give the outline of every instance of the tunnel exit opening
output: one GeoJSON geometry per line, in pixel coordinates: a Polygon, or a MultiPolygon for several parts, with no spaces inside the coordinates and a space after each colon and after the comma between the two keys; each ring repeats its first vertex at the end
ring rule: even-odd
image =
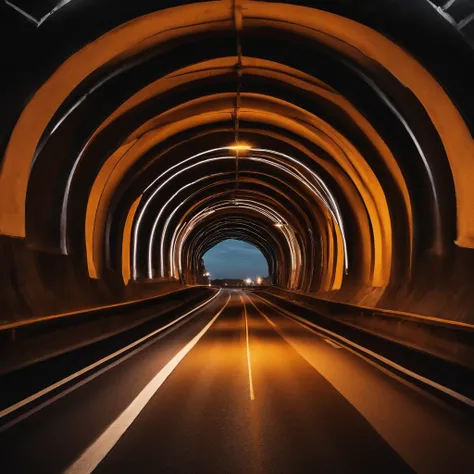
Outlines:
{"type": "Polygon", "coordinates": [[[206,275],[213,284],[224,286],[242,286],[265,285],[271,284],[271,276],[269,270],[269,264],[263,253],[256,246],[242,240],[232,239],[227,239],[220,242],[207,251],[203,257],[203,261],[206,275]]]}

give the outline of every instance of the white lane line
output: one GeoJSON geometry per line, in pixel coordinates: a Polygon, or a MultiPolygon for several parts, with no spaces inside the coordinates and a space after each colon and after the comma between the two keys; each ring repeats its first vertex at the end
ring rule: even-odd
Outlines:
{"type": "Polygon", "coordinates": [[[331,340],[327,338],[323,338],[324,341],[328,344],[337,349],[341,349],[342,347],[331,340]]]}
{"type": "Polygon", "coordinates": [[[156,330],[132,343],[117,351],[76,372],[22,400],[0,411],[0,419],[26,405],[69,382],[99,366],[123,353],[145,341],[159,333],[174,325],[192,313],[198,310],[209,303],[216,298],[217,298],[222,290],[219,290],[219,292],[211,298],[195,308],[164,326],[156,330]]]}
{"type": "Polygon", "coordinates": [[[249,338],[248,319],[246,305],[243,297],[241,293],[240,297],[244,310],[245,323],[246,333],[246,339],[247,361],[248,368],[249,384],[249,388],[250,400],[254,400],[255,398],[252,373],[251,362],[250,349],[249,338]]]}
{"type": "MultiPolygon", "coordinates": [[[[473,408],[474,406],[474,401],[466,396],[414,372],[356,343],[346,338],[302,318],[286,310],[281,308],[269,301],[259,295],[255,295],[266,304],[274,308],[287,318],[294,321],[307,330],[320,336],[322,335],[307,325],[311,326],[343,343],[345,349],[350,351],[354,354],[366,361],[366,357],[346,346],[351,346],[359,350],[397,370],[458,400],[473,408]]],[[[383,367],[377,366],[373,361],[372,363],[384,371],[383,367]]]]}
{"type": "Polygon", "coordinates": [[[85,385],[96,378],[112,369],[140,352],[150,346],[156,343],[173,332],[178,329],[187,322],[182,320],[171,328],[169,328],[169,332],[163,332],[127,354],[77,382],[71,386],[46,400],[40,404],[30,409],[21,415],[16,417],[12,420],[4,425],[0,426],[0,433],[6,431],[15,425],[28,418],[48,406],[61,399],[70,393],[85,385]]]}
{"type": "MultiPolygon", "coordinates": [[[[282,337],[286,340],[286,339],[281,333],[274,322],[255,305],[251,299],[250,296],[246,295],[249,301],[260,314],[266,319],[269,324],[273,326],[282,337]]],[[[327,338],[326,338],[321,334],[313,330],[310,331],[322,338],[322,340],[333,347],[337,349],[341,349],[342,347],[331,340],[327,338]]]]}
{"type": "Polygon", "coordinates": [[[261,315],[261,316],[265,318],[270,325],[275,328],[276,328],[276,324],[268,318],[269,317],[265,314],[254,304],[249,295],[246,295],[249,301],[254,307],[261,315]]]}
{"type": "Polygon", "coordinates": [[[184,358],[205,334],[227,306],[231,298],[230,294],[225,304],[221,309],[205,327],[172,358],[154,377],[124,411],[65,472],[65,474],[90,474],[112,449],[119,440],[145,407],[150,400],[184,358]]]}

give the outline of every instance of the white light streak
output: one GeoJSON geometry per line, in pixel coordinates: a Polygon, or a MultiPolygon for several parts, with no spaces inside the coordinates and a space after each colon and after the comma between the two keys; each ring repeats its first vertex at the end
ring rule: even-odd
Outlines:
{"type": "Polygon", "coordinates": [[[45,15],[38,20],[14,4],[7,0],[4,0],[6,4],[10,6],[36,25],[36,27],[40,27],[48,18],[60,9],[72,1],[73,0],[63,0],[58,3],[54,8],[45,15]]]}
{"type": "MultiPolygon", "coordinates": [[[[176,213],[191,197],[195,196],[196,192],[179,204],[171,213],[166,220],[161,234],[160,245],[160,263],[161,273],[163,277],[164,271],[164,248],[166,235],[169,224],[172,219],[176,213]]],[[[192,182],[186,185],[182,188],[170,198],[162,209],[163,210],[173,198],[185,189],[194,185],[199,182],[215,177],[221,176],[227,173],[216,173],[199,179],[192,182]]],[[[174,277],[174,272],[172,258],[172,246],[170,249],[170,267],[171,277],[174,277]]],[[[153,245],[153,241],[151,239],[150,245],[154,246],[153,245]]]]}
{"type": "MultiPolygon", "coordinates": [[[[158,224],[162,214],[168,205],[180,192],[205,178],[203,178],[183,186],[179,191],[175,192],[161,208],[154,222],[150,238],[148,250],[148,275],[151,280],[153,277],[153,260],[152,256],[153,252],[153,245],[158,224]]],[[[154,195],[167,184],[178,176],[187,171],[198,166],[211,162],[221,160],[234,160],[234,157],[220,157],[216,158],[208,158],[198,162],[180,170],[164,181],[157,189],[153,195],[154,195]]],[[[163,279],[164,276],[164,271],[163,244],[160,249],[160,274],[163,279]]]]}
{"type": "MultiPolygon", "coordinates": [[[[173,170],[184,164],[212,153],[231,150],[236,151],[243,150],[272,155],[271,157],[247,156],[243,159],[263,163],[276,168],[303,183],[327,209],[333,220],[335,225],[339,228],[342,238],[344,250],[344,263],[346,274],[348,270],[348,256],[347,241],[342,216],[336,200],[323,180],[307,166],[300,161],[288,155],[269,149],[254,148],[243,144],[234,146],[216,148],[202,152],[172,166],[155,179],[144,191],[148,191],[173,170]],[[278,158],[282,158],[291,162],[304,169],[314,181],[312,182],[294,166],[290,165],[278,158]]],[[[134,230],[132,271],[135,280],[138,274],[137,259],[138,236],[143,217],[152,200],[164,186],[177,176],[186,171],[200,165],[213,161],[234,159],[234,156],[220,156],[206,159],[182,169],[169,177],[156,188],[148,198],[138,215],[134,230]]],[[[246,203],[248,207],[257,210],[278,227],[281,227],[289,246],[292,257],[292,269],[296,267],[297,255],[294,232],[280,215],[266,206],[256,201],[246,203]]],[[[199,214],[185,225],[185,233],[178,239],[179,225],[174,231],[170,247],[170,272],[172,276],[176,274],[173,261],[175,253],[177,239],[182,243],[197,223],[196,219],[199,215],[204,219],[204,214],[199,214]]],[[[180,190],[171,197],[160,210],[153,226],[148,246],[148,277],[153,279],[153,263],[152,258],[155,236],[159,221],[169,203],[179,194],[180,190]]],[[[164,239],[169,223],[177,210],[184,203],[181,203],[166,221],[160,244],[160,275],[164,278],[164,239]]],[[[235,201],[228,201],[237,206],[246,200],[235,201]]],[[[196,180],[192,183],[185,185],[182,189],[188,188],[200,180],[196,180]]],[[[182,264],[180,255],[178,272],[182,272],[182,264]]],[[[182,245],[180,245],[177,254],[181,255],[182,245]]],[[[298,244],[299,255],[301,256],[298,244]]]]}
{"type": "MultiPolygon", "coordinates": [[[[343,219],[338,205],[336,200],[323,180],[307,166],[303,163],[290,156],[283,153],[267,149],[254,148],[252,151],[268,153],[280,156],[292,162],[296,163],[308,172],[323,189],[331,204],[328,203],[320,194],[317,189],[310,185],[310,189],[319,197],[326,206],[339,228],[341,233],[344,249],[344,260],[345,270],[347,274],[349,266],[348,248],[343,219]]],[[[305,184],[308,188],[308,183],[306,179],[305,184]]]]}
{"type": "MultiPolygon", "coordinates": [[[[133,278],[136,280],[138,276],[137,264],[138,242],[138,235],[143,217],[147,209],[154,198],[161,188],[161,187],[154,191],[144,204],[140,211],[139,211],[134,229],[132,256],[133,259],[132,264],[132,270],[133,278]]],[[[228,150],[228,147],[221,147],[219,148],[211,149],[192,156],[172,166],[160,175],[146,188],[144,192],[149,190],[165,176],[171,171],[183,164],[195,159],[217,151],[228,150]]]]}

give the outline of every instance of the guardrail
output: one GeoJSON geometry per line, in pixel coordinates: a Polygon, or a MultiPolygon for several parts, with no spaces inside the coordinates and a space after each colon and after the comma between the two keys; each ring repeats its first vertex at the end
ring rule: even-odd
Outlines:
{"type": "MultiPolygon", "coordinates": [[[[466,330],[455,324],[450,327],[434,324],[430,325],[429,320],[425,318],[419,318],[423,323],[423,330],[428,331],[433,327],[440,331],[446,331],[454,333],[468,344],[469,352],[468,357],[461,358],[457,357],[448,357],[441,351],[431,351],[425,347],[417,347],[413,344],[382,334],[378,331],[370,330],[359,324],[354,324],[342,318],[321,310],[322,307],[336,309],[338,313],[342,307],[355,310],[361,309],[354,305],[342,305],[324,300],[322,305],[316,306],[321,301],[316,298],[279,289],[255,292],[280,308],[326,331],[363,348],[369,353],[378,355],[377,364],[384,366],[383,360],[390,362],[391,366],[387,365],[387,369],[393,372],[393,366],[400,368],[394,371],[404,379],[407,371],[419,376],[409,380],[426,389],[427,381],[433,382],[427,389],[436,393],[449,401],[453,402],[452,394],[446,397],[446,393],[452,392],[460,395],[455,403],[466,396],[469,400],[470,411],[474,414],[474,386],[472,382],[474,378],[474,333],[470,328],[466,330]],[[316,300],[313,306],[289,298],[289,296],[316,300]],[[275,294],[276,291],[286,294],[286,296],[275,294]]],[[[372,310],[376,317],[384,313],[379,310],[372,310]]],[[[359,314],[355,318],[367,318],[367,314],[359,314]]],[[[403,324],[412,324],[406,319],[403,324]]],[[[393,311],[390,315],[395,320],[393,311]]],[[[465,408],[465,401],[461,405],[465,408]]],[[[400,318],[405,316],[402,312],[400,318]]]]}
{"type": "Polygon", "coordinates": [[[445,319],[411,313],[367,307],[344,303],[335,302],[302,293],[275,288],[268,289],[269,294],[280,294],[292,301],[299,302],[310,307],[324,315],[390,340],[436,356],[474,369],[474,325],[445,319]]]}
{"type": "Polygon", "coordinates": [[[193,286],[173,291],[159,295],[138,300],[66,313],[36,318],[3,325],[0,326],[0,343],[5,342],[14,342],[20,339],[31,337],[86,323],[132,311],[149,311],[156,305],[160,305],[174,301],[189,302],[202,296],[209,293],[210,289],[205,286],[193,286]]]}
{"type": "Polygon", "coordinates": [[[303,299],[309,302],[321,305],[321,307],[335,314],[348,311],[352,312],[356,311],[364,315],[371,314],[376,314],[385,317],[394,317],[401,319],[415,321],[421,324],[426,324],[440,326],[448,328],[474,331],[474,324],[471,324],[435,317],[413,313],[364,306],[347,303],[338,302],[300,292],[292,291],[276,287],[266,288],[271,292],[275,290],[286,295],[303,299]]]}

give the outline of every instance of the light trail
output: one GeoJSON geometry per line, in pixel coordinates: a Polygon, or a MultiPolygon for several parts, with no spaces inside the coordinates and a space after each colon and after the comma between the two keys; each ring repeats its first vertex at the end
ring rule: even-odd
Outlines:
{"type": "MultiPolygon", "coordinates": [[[[327,186],[321,178],[302,162],[288,155],[270,149],[256,148],[244,145],[245,151],[255,153],[264,153],[272,155],[272,159],[252,155],[243,157],[242,159],[259,162],[273,167],[291,176],[305,185],[326,208],[333,220],[335,225],[339,228],[344,248],[344,267],[347,275],[348,269],[348,248],[343,221],[337,202],[327,186]],[[281,157],[304,169],[314,180],[320,190],[295,167],[281,161],[281,157]]],[[[146,200],[138,215],[134,228],[133,237],[132,262],[132,274],[135,280],[138,276],[138,237],[144,214],[152,201],[163,187],[181,174],[202,164],[222,160],[234,160],[233,156],[219,156],[205,159],[181,169],[160,183],[162,178],[181,165],[212,153],[240,149],[240,147],[232,146],[211,149],[192,156],[172,166],[155,179],[144,191],[150,191],[154,185],[159,183],[159,185],[146,200]]],[[[179,191],[173,194],[161,208],[154,222],[148,244],[148,263],[147,272],[148,278],[152,279],[154,275],[153,266],[153,251],[155,238],[160,219],[169,203],[184,189],[188,188],[200,180],[197,180],[187,184],[179,191]]],[[[292,272],[294,273],[297,263],[297,252],[301,256],[301,250],[295,245],[296,241],[293,231],[289,229],[286,221],[281,215],[276,223],[281,229],[287,239],[292,257],[292,272]]],[[[164,238],[170,219],[168,218],[165,230],[162,234],[160,245],[160,266],[159,273],[161,277],[165,277],[164,252],[164,238]]],[[[173,253],[176,247],[175,240],[179,231],[175,230],[172,239],[169,258],[170,262],[174,260],[173,253]]],[[[170,277],[176,274],[174,266],[170,263],[170,277]]],[[[267,218],[272,219],[271,214],[266,214],[267,218]]],[[[179,253],[179,261],[181,265],[181,258],[179,253]]],[[[260,210],[262,214],[268,213],[260,210]]],[[[179,273],[182,269],[180,265],[179,273]]]]}
{"type": "MultiPolygon", "coordinates": [[[[154,198],[161,188],[160,187],[152,193],[138,213],[137,219],[134,228],[134,233],[132,255],[133,260],[132,263],[132,268],[133,278],[137,280],[137,271],[138,235],[143,217],[147,209],[154,198]]],[[[181,165],[199,157],[204,156],[213,152],[226,150],[229,147],[222,147],[218,148],[212,149],[199,153],[188,158],[170,167],[156,178],[144,191],[145,194],[148,191],[165,176],[171,171],[175,169],[181,165]]]]}

